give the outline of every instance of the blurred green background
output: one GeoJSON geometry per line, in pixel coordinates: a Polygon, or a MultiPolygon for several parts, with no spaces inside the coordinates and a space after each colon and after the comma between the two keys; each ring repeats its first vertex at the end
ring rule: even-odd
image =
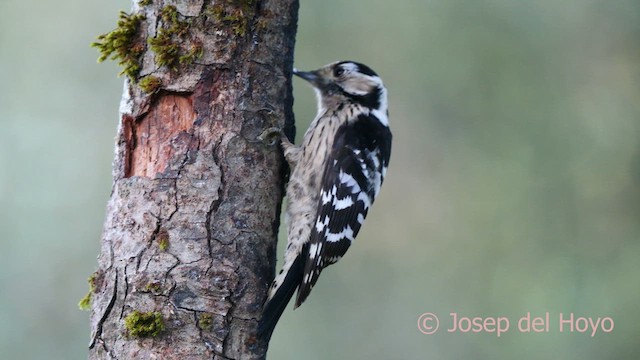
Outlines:
{"type": "MultiPolygon", "coordinates": [[[[366,62],[382,76],[389,90],[394,146],[388,178],[360,236],[343,261],[324,272],[310,299],[298,311],[287,310],[274,334],[269,354],[272,359],[639,359],[640,350],[640,2],[631,0],[495,1],[400,0],[301,1],[295,66],[308,70],[342,58],[366,62]],[[448,333],[451,311],[466,316],[509,316],[512,328],[499,338],[489,333],[448,333]],[[559,332],[558,314],[613,318],[615,326],[611,333],[559,332]],[[517,319],[529,312],[538,317],[550,312],[549,333],[521,333],[515,328],[517,319]],[[417,331],[418,317],[428,311],[440,316],[440,331],[430,336],[417,331]]],[[[97,52],[89,47],[95,36],[114,28],[119,9],[130,9],[130,1],[68,1],[64,2],[1,0],[0,11],[0,352],[5,359],[85,359],[89,335],[88,313],[78,311],[76,303],[87,291],[86,277],[95,270],[104,211],[111,187],[111,164],[122,80],[114,63],[96,65],[97,52]]],[[[315,95],[303,81],[294,80],[299,138],[315,113],[315,95]]]]}

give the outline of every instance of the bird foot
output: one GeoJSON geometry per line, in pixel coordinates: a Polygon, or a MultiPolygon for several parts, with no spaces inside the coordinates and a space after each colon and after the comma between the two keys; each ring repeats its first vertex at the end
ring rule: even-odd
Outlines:
{"type": "Polygon", "coordinates": [[[261,133],[257,138],[257,140],[258,140],[269,146],[272,146],[276,144],[284,135],[283,130],[277,127],[270,127],[272,128],[268,128],[261,133]]]}

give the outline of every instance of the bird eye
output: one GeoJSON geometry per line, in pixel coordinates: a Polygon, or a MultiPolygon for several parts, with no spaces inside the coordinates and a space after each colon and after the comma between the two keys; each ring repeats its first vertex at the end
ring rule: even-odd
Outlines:
{"type": "Polygon", "coordinates": [[[344,69],[340,67],[336,67],[334,70],[334,75],[335,77],[339,77],[344,74],[344,69]]]}

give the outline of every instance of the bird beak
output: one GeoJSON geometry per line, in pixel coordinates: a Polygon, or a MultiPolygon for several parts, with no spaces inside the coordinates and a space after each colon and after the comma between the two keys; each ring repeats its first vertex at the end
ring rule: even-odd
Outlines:
{"type": "Polygon", "coordinates": [[[293,74],[309,82],[316,87],[319,87],[321,78],[317,72],[315,71],[303,72],[305,71],[300,71],[294,68],[293,70],[293,74]]]}

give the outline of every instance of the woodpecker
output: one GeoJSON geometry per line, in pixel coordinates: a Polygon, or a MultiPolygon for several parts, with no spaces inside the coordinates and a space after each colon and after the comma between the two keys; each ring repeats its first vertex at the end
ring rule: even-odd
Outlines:
{"type": "Polygon", "coordinates": [[[336,262],[343,256],[356,237],[374,200],[379,192],[389,164],[392,138],[388,123],[387,92],[380,77],[366,65],[351,61],[341,61],[326,65],[318,70],[306,72],[294,69],[293,73],[310,83],[316,92],[318,103],[318,113],[305,134],[301,145],[297,146],[291,143],[286,136],[281,135],[281,142],[286,159],[290,166],[291,172],[286,192],[287,199],[286,220],[288,240],[282,268],[270,287],[263,310],[263,315],[257,331],[270,337],[276,324],[297,288],[294,310],[305,301],[323,269],[336,262]]]}

